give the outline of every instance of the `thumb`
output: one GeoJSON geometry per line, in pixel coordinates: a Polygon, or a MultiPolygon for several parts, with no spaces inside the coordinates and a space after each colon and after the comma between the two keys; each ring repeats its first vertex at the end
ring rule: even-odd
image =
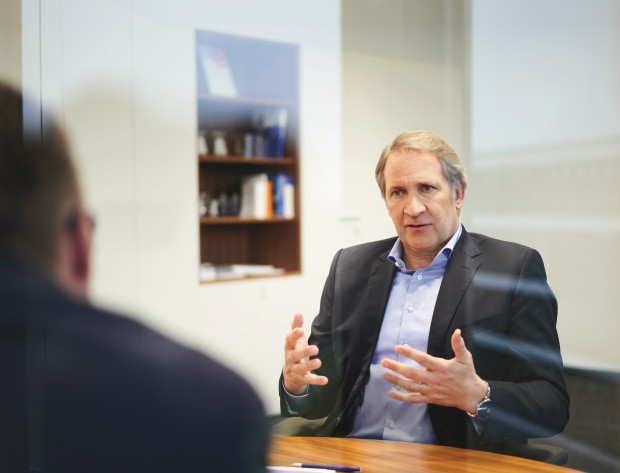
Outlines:
{"type": "Polygon", "coordinates": [[[469,363],[472,359],[471,353],[469,351],[466,346],[463,338],[460,329],[456,329],[452,336],[451,341],[451,345],[453,350],[455,354],[456,361],[463,363],[469,363]]]}

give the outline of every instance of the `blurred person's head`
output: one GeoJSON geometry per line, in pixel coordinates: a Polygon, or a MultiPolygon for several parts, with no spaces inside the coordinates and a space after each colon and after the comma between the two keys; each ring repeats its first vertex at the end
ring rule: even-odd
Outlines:
{"type": "Polygon", "coordinates": [[[57,281],[65,290],[78,297],[86,297],[89,275],[92,223],[82,206],[77,176],[64,135],[51,119],[33,126],[25,125],[23,112],[26,99],[19,92],[0,82],[0,252],[34,265],[57,281]]]}

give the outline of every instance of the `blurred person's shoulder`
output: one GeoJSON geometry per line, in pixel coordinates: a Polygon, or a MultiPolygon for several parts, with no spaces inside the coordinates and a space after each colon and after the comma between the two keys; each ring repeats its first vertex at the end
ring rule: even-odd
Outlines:
{"type": "Polygon", "coordinates": [[[54,382],[57,375],[59,383],[67,377],[77,377],[107,379],[111,382],[124,381],[124,390],[143,384],[159,385],[161,389],[190,397],[198,391],[207,391],[210,397],[220,397],[222,402],[230,401],[236,394],[220,395],[229,389],[259,403],[253,390],[245,380],[234,371],[202,351],[188,346],[163,334],[132,317],[119,312],[97,307],[87,302],[74,299],[61,290],[54,281],[35,269],[10,258],[4,258],[0,257],[0,303],[3,308],[0,321],[4,325],[10,324],[23,327],[33,333],[44,333],[47,369],[50,382],[54,382]],[[222,389],[214,390],[210,388],[216,384],[222,389]]]}

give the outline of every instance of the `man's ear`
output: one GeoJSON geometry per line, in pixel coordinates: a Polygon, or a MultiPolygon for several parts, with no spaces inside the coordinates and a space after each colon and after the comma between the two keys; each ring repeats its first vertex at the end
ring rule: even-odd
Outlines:
{"type": "Polygon", "coordinates": [[[466,185],[465,184],[461,184],[456,188],[455,197],[455,204],[458,211],[460,212],[464,204],[465,193],[466,189],[466,185]]]}
{"type": "Polygon", "coordinates": [[[88,287],[90,276],[91,254],[90,256],[93,227],[92,221],[88,215],[80,205],[75,210],[75,221],[68,226],[64,228],[60,236],[56,275],[61,286],[74,296],[82,299],[86,299],[88,295],[88,287]]]}

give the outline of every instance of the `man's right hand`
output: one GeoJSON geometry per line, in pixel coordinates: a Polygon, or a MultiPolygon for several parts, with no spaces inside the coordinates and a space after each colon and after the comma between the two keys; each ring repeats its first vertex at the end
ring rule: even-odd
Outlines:
{"type": "Polygon", "coordinates": [[[321,367],[321,361],[317,358],[310,360],[309,357],[317,355],[319,351],[317,346],[313,345],[309,346],[302,327],[303,323],[303,315],[297,312],[294,316],[291,326],[291,331],[287,334],[285,342],[285,362],[282,373],[283,373],[284,386],[287,392],[296,395],[301,395],[305,393],[309,384],[316,385],[324,385],[328,383],[328,378],[324,376],[318,376],[311,372],[321,367]]]}

